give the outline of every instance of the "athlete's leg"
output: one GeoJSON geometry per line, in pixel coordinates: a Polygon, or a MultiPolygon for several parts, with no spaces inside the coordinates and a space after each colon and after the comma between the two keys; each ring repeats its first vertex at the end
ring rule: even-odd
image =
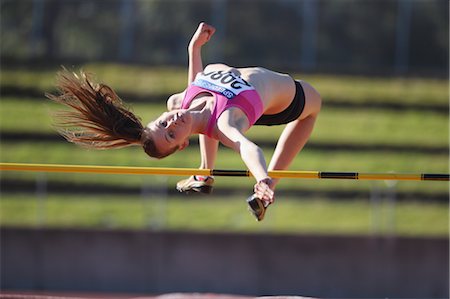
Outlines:
{"type": "MultiPolygon", "coordinates": [[[[302,149],[311,135],[313,128],[321,107],[321,98],[318,92],[309,84],[301,80],[301,84],[304,90],[305,96],[305,108],[300,118],[286,125],[277,143],[276,148],[267,170],[286,170],[296,156],[302,149]]],[[[279,180],[280,179],[273,179],[272,189],[275,187],[279,180]]]]}
{"type": "MultiPolygon", "coordinates": [[[[296,156],[302,149],[306,143],[313,129],[315,121],[317,116],[308,116],[307,118],[289,123],[283,131],[277,143],[276,148],[269,165],[268,170],[286,170],[296,156]]],[[[280,179],[273,179],[272,189],[275,187],[279,180],[280,179]]]]}

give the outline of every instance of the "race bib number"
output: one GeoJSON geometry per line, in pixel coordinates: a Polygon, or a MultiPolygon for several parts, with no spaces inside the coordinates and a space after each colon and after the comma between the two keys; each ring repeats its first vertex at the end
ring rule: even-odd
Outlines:
{"type": "Polygon", "coordinates": [[[197,74],[195,81],[192,84],[214,92],[221,94],[229,99],[231,99],[240,93],[247,90],[254,90],[254,87],[247,82],[239,76],[231,72],[217,71],[213,71],[208,73],[204,73],[204,72],[197,74]]]}

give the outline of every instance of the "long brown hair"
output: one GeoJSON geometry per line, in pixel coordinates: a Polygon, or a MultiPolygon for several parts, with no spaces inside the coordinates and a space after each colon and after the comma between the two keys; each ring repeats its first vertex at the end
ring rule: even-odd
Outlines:
{"type": "Polygon", "coordinates": [[[124,105],[122,101],[110,87],[104,84],[97,84],[92,80],[92,76],[82,71],[78,74],[70,72],[65,69],[57,73],[57,85],[60,95],[46,94],[48,98],[55,102],[65,105],[73,109],[54,112],[55,126],[59,133],[68,141],[89,148],[102,149],[119,148],[134,145],[141,145],[149,156],[160,159],[173,153],[177,148],[162,152],[156,147],[151,135],[151,131],[142,125],[140,118],[124,105]]]}

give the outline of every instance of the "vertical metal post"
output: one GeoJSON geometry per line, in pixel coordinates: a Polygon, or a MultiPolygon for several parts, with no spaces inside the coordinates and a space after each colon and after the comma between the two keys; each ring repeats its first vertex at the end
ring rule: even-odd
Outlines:
{"type": "Polygon", "coordinates": [[[210,45],[212,56],[212,61],[223,62],[224,58],[223,47],[223,43],[225,36],[226,32],[227,16],[227,0],[214,0],[212,3],[212,14],[211,18],[213,23],[217,30],[214,37],[215,41],[210,45]]]}
{"type": "Polygon", "coordinates": [[[408,72],[409,58],[409,51],[410,31],[411,23],[412,7],[413,1],[409,0],[398,0],[398,10],[396,30],[396,36],[395,59],[395,72],[398,74],[402,74],[408,72]]]}
{"type": "Polygon", "coordinates": [[[167,224],[168,212],[168,189],[167,191],[168,183],[168,177],[166,176],[158,176],[160,182],[159,183],[159,190],[158,194],[159,198],[159,209],[158,213],[159,217],[159,227],[162,229],[166,228],[167,224]]]}
{"type": "Polygon", "coordinates": [[[370,194],[371,210],[371,230],[372,234],[376,234],[374,235],[380,234],[381,228],[381,194],[380,189],[377,183],[375,182],[372,186],[370,194]]]}
{"type": "Polygon", "coordinates": [[[150,208],[149,207],[152,203],[151,204],[152,196],[152,185],[147,181],[148,177],[143,177],[141,188],[142,210],[143,215],[142,213],[143,220],[146,226],[152,227],[152,221],[151,212],[149,212],[150,208]]]}
{"type": "MultiPolygon", "coordinates": [[[[143,201],[143,214],[144,220],[148,226],[150,228],[158,230],[158,229],[162,229],[166,226],[167,222],[167,200],[168,196],[167,191],[167,176],[151,176],[152,183],[145,181],[142,183],[141,192],[141,197],[143,201]],[[156,213],[149,212],[149,210],[156,210],[156,213]],[[154,214],[158,215],[155,218],[154,214]]],[[[144,180],[148,179],[148,177],[145,177],[144,180]]]]}
{"type": "Polygon", "coordinates": [[[396,210],[396,189],[397,181],[385,181],[386,186],[380,185],[375,182],[372,189],[371,194],[371,206],[372,204],[371,213],[371,225],[373,234],[380,234],[382,233],[391,236],[395,234],[396,226],[395,212],[396,210]]]}
{"type": "Polygon", "coordinates": [[[304,0],[301,2],[302,18],[303,23],[302,23],[301,56],[300,60],[301,66],[304,70],[313,70],[316,66],[317,25],[317,16],[318,12],[317,5],[318,2],[315,0],[304,0]]]}
{"type": "Polygon", "coordinates": [[[36,187],[37,209],[37,216],[36,214],[37,222],[37,226],[40,227],[44,225],[45,225],[46,221],[47,213],[46,209],[47,189],[47,177],[45,173],[37,173],[36,178],[36,187]]]}
{"type": "Polygon", "coordinates": [[[128,61],[131,59],[133,52],[133,40],[134,36],[133,23],[133,13],[135,2],[134,0],[122,0],[120,8],[120,18],[121,22],[119,46],[119,59],[122,61],[128,61]]]}
{"type": "Polygon", "coordinates": [[[397,200],[396,195],[396,191],[397,181],[385,181],[385,182],[387,186],[387,209],[386,213],[387,213],[386,219],[387,223],[387,234],[391,236],[395,234],[396,226],[396,221],[395,217],[396,213],[396,202],[397,200]]]}
{"type": "Polygon", "coordinates": [[[38,57],[40,49],[40,44],[42,41],[43,26],[44,14],[44,0],[33,0],[32,5],[32,15],[31,19],[32,27],[31,32],[30,49],[32,57],[38,57]]]}

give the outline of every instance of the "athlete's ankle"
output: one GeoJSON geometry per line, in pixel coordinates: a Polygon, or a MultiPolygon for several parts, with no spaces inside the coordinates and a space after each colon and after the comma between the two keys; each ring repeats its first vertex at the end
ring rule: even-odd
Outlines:
{"type": "Polygon", "coordinates": [[[209,179],[210,178],[214,178],[211,176],[195,175],[194,174],[194,179],[198,181],[205,181],[209,179]]]}

